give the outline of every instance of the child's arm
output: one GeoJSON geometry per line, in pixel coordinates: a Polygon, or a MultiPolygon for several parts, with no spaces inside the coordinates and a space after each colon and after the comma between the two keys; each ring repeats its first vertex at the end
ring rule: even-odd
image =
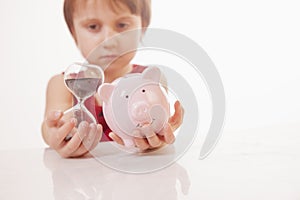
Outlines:
{"type": "Polygon", "coordinates": [[[64,84],[63,75],[56,75],[49,81],[47,89],[46,98],[46,103],[45,116],[44,120],[42,124],[42,133],[44,140],[49,146],[57,151],[61,156],[66,157],[76,157],[81,156],[85,154],[96,146],[100,140],[102,133],[102,125],[94,125],[90,126],[86,123],[81,123],[77,131],[70,140],[66,141],[65,139],[66,137],[76,125],[76,119],[64,119],[63,113],[62,111],[66,110],[72,106],[72,95],[67,89],[64,84]],[[84,138],[84,144],[83,146],[82,138],[84,138]]]}

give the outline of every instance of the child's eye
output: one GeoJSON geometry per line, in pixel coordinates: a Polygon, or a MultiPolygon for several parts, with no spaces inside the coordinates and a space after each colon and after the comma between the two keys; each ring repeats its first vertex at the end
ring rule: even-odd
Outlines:
{"type": "Polygon", "coordinates": [[[89,26],[88,24],[88,29],[91,31],[96,31],[100,30],[100,25],[96,24],[90,24],[89,26]]]}
{"type": "Polygon", "coordinates": [[[118,23],[117,26],[118,29],[125,29],[129,27],[129,24],[125,23],[118,23]]]}

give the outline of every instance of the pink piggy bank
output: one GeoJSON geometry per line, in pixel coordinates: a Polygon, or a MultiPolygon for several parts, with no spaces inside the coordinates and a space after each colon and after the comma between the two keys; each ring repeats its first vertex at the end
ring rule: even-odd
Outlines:
{"type": "Polygon", "coordinates": [[[148,133],[153,132],[160,134],[166,125],[170,115],[169,103],[166,95],[166,91],[161,87],[160,83],[161,73],[159,69],[155,67],[148,67],[141,73],[133,73],[117,79],[111,83],[104,83],[99,87],[98,92],[103,103],[103,109],[104,117],[108,125],[113,132],[123,139],[125,146],[130,147],[134,147],[133,134],[137,131],[140,136],[144,137],[148,133]]]}

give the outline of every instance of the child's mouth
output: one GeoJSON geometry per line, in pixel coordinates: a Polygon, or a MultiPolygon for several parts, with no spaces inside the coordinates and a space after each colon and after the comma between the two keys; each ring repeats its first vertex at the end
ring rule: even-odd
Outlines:
{"type": "Polygon", "coordinates": [[[119,56],[115,55],[103,55],[105,56],[100,56],[99,59],[101,62],[102,63],[109,63],[117,59],[119,56]]]}

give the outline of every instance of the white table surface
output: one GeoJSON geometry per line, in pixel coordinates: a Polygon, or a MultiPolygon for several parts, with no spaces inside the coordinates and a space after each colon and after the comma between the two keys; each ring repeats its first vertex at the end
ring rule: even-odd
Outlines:
{"type": "MultiPolygon", "coordinates": [[[[139,199],[147,200],[154,199],[174,200],[179,199],[241,199],[300,200],[300,125],[290,123],[290,125],[261,129],[256,129],[244,131],[224,131],[223,136],[213,153],[207,158],[203,160],[198,160],[199,146],[193,145],[184,156],[172,165],[156,172],[140,174],[123,173],[106,167],[93,157],[88,158],[64,159],[51,149],[32,149],[4,150],[0,151],[0,199],[35,199],[42,200],[53,199],[57,200],[66,199],[76,200],[81,199],[128,199],[132,200],[139,199]]],[[[133,155],[127,157],[132,160],[132,168],[136,167],[136,159],[144,159],[143,166],[153,158],[164,158],[164,153],[153,153],[147,156],[133,155]]],[[[124,159],[124,153],[115,151],[99,156],[117,160],[124,159]]],[[[111,147],[109,143],[100,143],[96,149],[106,150],[111,147]]]]}

